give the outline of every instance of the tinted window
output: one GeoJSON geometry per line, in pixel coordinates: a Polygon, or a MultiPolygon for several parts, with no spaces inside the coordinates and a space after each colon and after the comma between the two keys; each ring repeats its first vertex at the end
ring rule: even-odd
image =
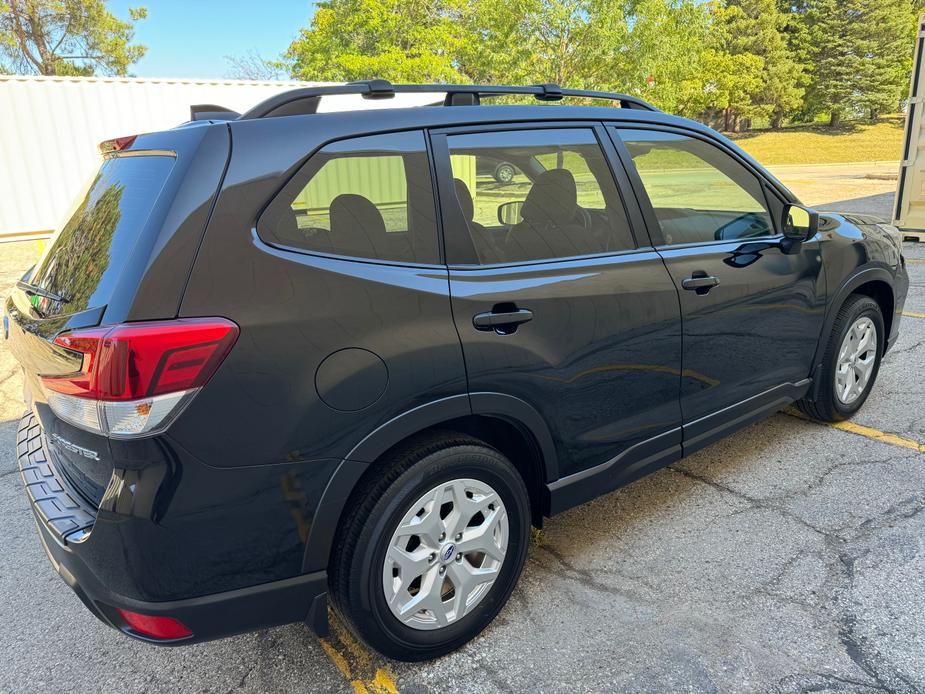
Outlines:
{"type": "Polygon", "coordinates": [[[457,200],[480,263],[514,262],[596,254],[635,248],[621,199],[602,151],[592,129],[549,129],[545,130],[494,132],[451,136],[447,138],[457,200]]]}
{"type": "Polygon", "coordinates": [[[135,245],[175,162],[173,156],[134,156],[107,159],[90,183],[66,224],[60,229],[30,281],[67,299],[67,303],[47,305],[43,313],[72,313],[108,303],[113,287],[125,262],[135,245]]]}
{"type": "Polygon", "coordinates": [[[332,143],[312,156],[304,168],[269,207],[261,231],[270,241],[305,250],[365,258],[409,262],[435,263],[438,259],[433,191],[423,134],[419,131],[358,138],[332,143]]]}
{"type": "Polygon", "coordinates": [[[718,148],[698,139],[668,132],[620,130],[619,134],[630,153],[653,207],[667,245],[765,236],[774,233],[764,194],[758,179],[743,166],[718,148]]]}

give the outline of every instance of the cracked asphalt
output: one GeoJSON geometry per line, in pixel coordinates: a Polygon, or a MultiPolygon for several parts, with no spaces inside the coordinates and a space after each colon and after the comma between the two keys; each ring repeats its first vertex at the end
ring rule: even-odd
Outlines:
{"type": "MultiPolygon", "coordinates": [[[[13,359],[0,347],[0,512],[5,529],[0,557],[0,691],[95,691],[486,692],[714,692],[925,692],[925,447],[909,448],[925,441],[925,318],[903,317],[901,340],[885,359],[876,389],[853,422],[903,438],[902,446],[779,413],[687,459],[616,492],[551,519],[533,539],[525,572],[509,604],[484,634],[459,651],[437,661],[413,665],[390,662],[358,646],[335,622],[333,636],[322,643],[300,624],[190,647],[165,650],[130,640],[98,623],[51,569],[39,545],[13,457],[15,423],[21,411],[20,378],[13,359]]],[[[35,243],[0,245],[0,285],[3,295],[35,255],[35,243]]],[[[925,244],[904,244],[913,283],[905,310],[925,315],[925,244]]]]}

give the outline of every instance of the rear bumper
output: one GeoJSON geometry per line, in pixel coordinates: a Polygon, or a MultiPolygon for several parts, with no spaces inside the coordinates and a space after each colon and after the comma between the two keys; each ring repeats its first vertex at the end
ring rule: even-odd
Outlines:
{"type": "Polygon", "coordinates": [[[106,624],[138,639],[165,645],[178,645],[209,640],[288,623],[305,621],[320,635],[327,634],[327,612],[326,601],[327,579],[325,571],[304,574],[287,579],[186,599],[157,602],[136,600],[114,592],[100,581],[82,555],[83,545],[91,534],[95,513],[57,473],[47,454],[42,433],[37,421],[30,413],[21,420],[18,438],[18,457],[20,471],[35,518],[40,540],[53,567],[93,614],[106,624]],[[134,632],[128,628],[117,612],[118,608],[153,616],[168,616],[179,620],[193,632],[193,636],[173,641],[157,641],[134,632]]]}

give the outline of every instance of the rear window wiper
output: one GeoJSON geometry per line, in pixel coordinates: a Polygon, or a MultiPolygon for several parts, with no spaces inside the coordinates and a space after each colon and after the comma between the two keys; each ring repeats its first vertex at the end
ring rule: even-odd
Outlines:
{"type": "Polygon", "coordinates": [[[24,280],[19,280],[16,286],[29,294],[40,296],[60,303],[69,303],[68,299],[60,295],[38,286],[30,283],[24,280]]]}

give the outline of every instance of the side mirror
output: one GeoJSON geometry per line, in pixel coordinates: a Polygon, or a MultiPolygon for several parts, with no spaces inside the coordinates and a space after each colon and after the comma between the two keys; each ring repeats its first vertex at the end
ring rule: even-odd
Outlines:
{"type": "Polygon", "coordinates": [[[788,205],[784,208],[782,227],[783,235],[787,238],[798,242],[807,241],[815,236],[818,231],[819,223],[819,215],[816,211],[797,205],[788,205]]]}
{"type": "Polygon", "coordinates": [[[505,226],[512,226],[522,221],[521,212],[524,203],[521,201],[512,201],[498,205],[497,212],[497,216],[500,223],[505,226]]]}

